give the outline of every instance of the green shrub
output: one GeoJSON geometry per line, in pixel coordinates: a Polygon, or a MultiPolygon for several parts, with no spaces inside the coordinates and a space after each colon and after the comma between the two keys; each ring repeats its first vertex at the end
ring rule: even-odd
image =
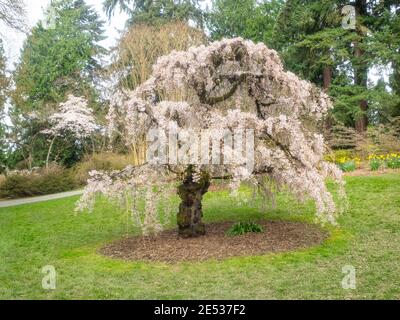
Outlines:
{"type": "Polygon", "coordinates": [[[9,174],[0,185],[0,198],[17,198],[34,196],[50,194],[72,190],[78,187],[78,186],[71,172],[62,168],[57,166],[58,167],[52,167],[48,169],[40,169],[34,172],[22,171],[17,171],[9,174]]]}
{"type": "Polygon", "coordinates": [[[377,159],[372,159],[369,164],[370,166],[371,171],[375,171],[379,169],[381,167],[382,163],[377,159]]]}
{"type": "Polygon", "coordinates": [[[351,160],[343,163],[338,164],[339,168],[344,172],[351,172],[356,170],[356,165],[355,161],[351,160]]]}
{"type": "Polygon", "coordinates": [[[237,236],[242,235],[248,233],[259,233],[263,232],[263,230],[261,226],[256,223],[252,222],[239,222],[232,225],[232,227],[227,231],[227,235],[232,236],[237,236]]]}

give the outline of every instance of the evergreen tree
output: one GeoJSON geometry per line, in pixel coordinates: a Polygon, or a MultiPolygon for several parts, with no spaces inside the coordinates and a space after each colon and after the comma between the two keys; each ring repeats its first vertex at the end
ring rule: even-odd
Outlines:
{"type": "Polygon", "coordinates": [[[270,48],[275,47],[275,43],[273,35],[277,17],[283,7],[284,0],[277,0],[265,1],[261,3],[255,0],[213,0],[211,9],[207,14],[207,24],[211,34],[212,39],[217,40],[224,38],[242,37],[257,42],[265,42],[270,48]]]}
{"type": "Polygon", "coordinates": [[[400,4],[396,3],[398,1],[385,1],[382,5],[375,13],[378,17],[372,27],[374,31],[373,35],[368,47],[370,54],[374,56],[374,63],[378,65],[384,66],[385,70],[390,69],[392,70],[389,81],[390,82],[385,84],[390,86],[392,93],[392,99],[388,100],[391,107],[386,109],[388,113],[385,118],[400,115],[400,105],[398,102],[400,98],[400,25],[400,4]],[[393,102],[398,101],[393,106],[393,104],[393,102]]]}
{"type": "Polygon", "coordinates": [[[329,90],[332,83],[332,78],[336,68],[349,58],[349,54],[347,48],[351,40],[347,31],[341,27],[341,22],[342,18],[338,6],[338,1],[332,1],[328,0],[318,1],[288,0],[278,19],[277,27],[275,30],[275,36],[277,40],[279,50],[282,54],[287,67],[307,79],[329,90]]]}
{"type": "MultiPolygon", "coordinates": [[[[13,123],[12,138],[18,149],[19,160],[24,160],[28,167],[43,165],[48,147],[48,141],[41,131],[48,127],[48,117],[56,109],[60,102],[64,102],[69,93],[87,98],[90,103],[90,107],[96,109],[97,101],[96,82],[101,67],[98,60],[105,51],[98,43],[104,39],[103,32],[103,23],[95,9],[87,5],[84,0],[52,1],[45,19],[49,24],[41,22],[36,25],[28,36],[21,53],[21,60],[14,73],[15,89],[12,93],[13,108],[9,112],[13,123]]],[[[79,142],[72,138],[68,137],[62,141],[58,141],[54,147],[54,154],[58,161],[66,165],[70,165],[79,160],[84,151],[79,142]]]]}
{"type": "Polygon", "coordinates": [[[6,59],[4,54],[4,50],[2,41],[0,38],[0,173],[6,168],[8,145],[6,137],[7,129],[4,123],[4,109],[7,99],[10,82],[6,72],[6,59]]]}
{"type": "MultiPolygon", "coordinates": [[[[388,22],[394,20],[390,18],[385,18],[393,9],[395,1],[388,1],[382,2],[362,0],[351,1],[331,0],[316,1],[312,0],[288,0],[278,19],[276,36],[279,50],[282,54],[288,68],[329,91],[335,99],[335,112],[336,118],[349,125],[353,126],[360,132],[365,132],[368,123],[369,105],[375,103],[371,100],[375,96],[369,86],[368,77],[369,71],[378,64],[377,59],[377,51],[372,50],[371,42],[380,29],[385,30],[394,38],[397,33],[393,27],[389,27],[388,22]],[[346,5],[354,5],[356,22],[354,30],[343,28],[342,23],[343,18],[342,9],[346,5]]],[[[382,40],[374,43],[381,49],[382,40]]],[[[396,61],[393,57],[392,62],[394,66],[396,61]]],[[[398,39],[390,43],[398,43],[398,39]]]]}
{"type": "Polygon", "coordinates": [[[4,108],[7,99],[10,82],[10,80],[8,76],[7,77],[6,63],[6,59],[3,44],[3,42],[0,38],[0,116],[4,108]]]}
{"type": "MultiPolygon", "coordinates": [[[[396,79],[398,55],[400,46],[398,36],[399,27],[398,23],[399,6],[398,1],[389,0],[385,1],[361,0],[356,0],[351,3],[355,6],[357,19],[356,40],[353,42],[354,46],[354,56],[353,60],[354,76],[354,81],[355,85],[368,90],[368,72],[371,66],[378,66],[385,61],[379,57],[379,52],[382,52],[382,47],[385,46],[386,41],[390,41],[391,60],[394,70],[391,80],[396,79]],[[371,45],[375,39],[381,37],[381,32],[389,31],[390,38],[378,42],[377,48],[371,45]]],[[[369,92],[370,99],[364,97],[359,103],[361,112],[359,116],[356,120],[356,127],[357,131],[362,131],[366,130],[368,122],[367,113],[369,110],[369,104],[373,104],[374,91],[369,92]]]]}
{"type": "Polygon", "coordinates": [[[53,9],[48,12],[54,16],[46,17],[49,21],[54,21],[54,25],[45,26],[41,21],[35,26],[25,42],[21,55],[21,61],[16,70],[14,76],[16,88],[13,94],[14,103],[17,109],[23,111],[42,110],[48,106],[52,106],[64,100],[68,92],[93,98],[95,94],[93,88],[97,73],[100,68],[97,57],[106,51],[97,43],[104,39],[103,32],[103,23],[94,8],[85,4],[84,0],[72,0],[62,1],[58,0],[51,3],[53,9]]]}
{"type": "Polygon", "coordinates": [[[127,24],[129,26],[142,23],[151,25],[174,21],[191,21],[196,24],[197,27],[202,28],[203,26],[203,13],[199,4],[202,0],[104,0],[104,8],[109,18],[111,18],[117,8],[128,14],[129,18],[127,24]]]}

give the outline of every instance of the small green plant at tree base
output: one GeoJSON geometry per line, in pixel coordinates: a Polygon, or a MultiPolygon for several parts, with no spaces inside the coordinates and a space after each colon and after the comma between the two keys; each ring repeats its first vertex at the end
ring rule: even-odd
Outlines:
{"type": "Polygon", "coordinates": [[[257,223],[251,222],[239,222],[232,225],[232,226],[227,232],[228,237],[229,236],[239,236],[248,233],[259,233],[263,232],[263,228],[259,225],[257,223]]]}
{"type": "Polygon", "coordinates": [[[381,167],[382,163],[377,159],[372,159],[369,164],[370,166],[371,171],[376,171],[381,167]]]}
{"type": "Polygon", "coordinates": [[[339,168],[344,172],[351,172],[356,170],[356,165],[355,161],[349,161],[342,163],[338,164],[339,168]]]}

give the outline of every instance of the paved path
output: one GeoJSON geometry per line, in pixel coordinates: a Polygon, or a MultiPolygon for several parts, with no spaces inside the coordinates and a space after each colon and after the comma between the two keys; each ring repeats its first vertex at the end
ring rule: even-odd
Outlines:
{"type": "Polygon", "coordinates": [[[56,194],[41,196],[29,198],[10,200],[0,201],[0,208],[9,207],[20,205],[33,203],[47,201],[57,199],[65,198],[73,196],[80,195],[83,193],[83,190],[76,190],[78,191],[73,191],[60,193],[56,194]]]}

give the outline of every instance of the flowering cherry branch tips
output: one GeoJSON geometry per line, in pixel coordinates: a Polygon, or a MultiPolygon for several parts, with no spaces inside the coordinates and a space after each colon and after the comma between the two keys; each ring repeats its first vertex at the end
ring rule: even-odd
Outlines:
{"type": "MultiPolygon", "coordinates": [[[[95,194],[99,192],[128,208],[133,219],[142,229],[145,234],[162,230],[163,220],[175,209],[166,205],[168,194],[165,189],[177,188],[181,201],[177,217],[180,235],[184,237],[200,236],[206,232],[202,220],[202,199],[213,179],[230,179],[232,189],[237,190],[241,182],[246,181],[262,193],[264,199],[273,199],[274,191],[284,187],[300,200],[311,198],[316,203],[316,218],[323,223],[335,223],[338,212],[332,197],[325,184],[325,180],[329,175],[339,184],[340,196],[344,196],[344,183],[339,168],[322,160],[325,147],[322,135],[318,131],[318,126],[332,106],[329,96],[315,86],[284,70],[278,54],[263,44],[237,38],[215,42],[207,46],[194,47],[184,52],[174,52],[158,59],[148,80],[131,92],[118,92],[108,114],[109,126],[107,131],[109,135],[118,132],[129,148],[133,149],[140,145],[148,145],[146,138],[150,130],[156,129],[165,133],[157,143],[168,146],[165,150],[167,160],[174,149],[168,142],[176,132],[190,132],[189,138],[195,139],[204,131],[213,132],[214,139],[219,133],[248,131],[252,133],[252,139],[230,140],[222,139],[216,144],[201,138],[200,143],[210,148],[209,154],[213,154],[216,145],[230,152],[229,161],[215,162],[205,162],[196,157],[190,163],[144,161],[142,165],[129,167],[119,172],[93,172],[78,209],[93,205],[95,194]],[[234,152],[251,146],[253,165],[248,165],[248,152],[234,152]],[[232,148],[226,148],[228,141],[232,148]],[[246,147],[237,148],[241,143],[246,147]]],[[[181,148],[179,141],[174,147],[181,148]]]]}
{"type": "Polygon", "coordinates": [[[42,131],[45,134],[49,134],[55,136],[60,136],[67,132],[71,132],[78,138],[83,139],[89,137],[100,128],[97,124],[92,109],[88,107],[87,102],[84,98],[71,95],[69,95],[66,102],[60,104],[59,111],[50,116],[50,124],[52,125],[50,129],[42,131]]]}

